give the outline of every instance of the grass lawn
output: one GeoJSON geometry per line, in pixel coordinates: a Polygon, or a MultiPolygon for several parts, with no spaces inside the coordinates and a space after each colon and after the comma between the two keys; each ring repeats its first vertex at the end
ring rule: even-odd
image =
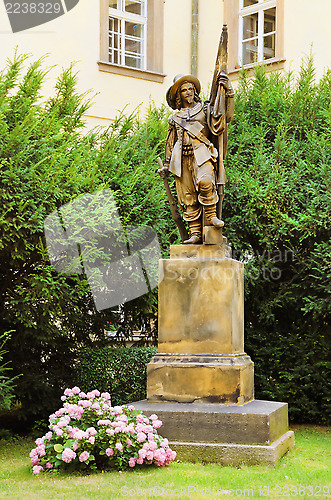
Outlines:
{"type": "Polygon", "coordinates": [[[34,444],[33,439],[22,439],[14,442],[0,441],[0,497],[12,500],[67,500],[141,498],[195,499],[200,498],[310,498],[331,498],[331,429],[315,427],[299,427],[295,429],[295,449],[290,451],[274,468],[261,466],[235,468],[216,465],[191,464],[175,462],[166,468],[146,467],[126,472],[113,472],[95,473],[84,476],[76,474],[41,474],[34,476],[31,471],[29,453],[34,444]]]}

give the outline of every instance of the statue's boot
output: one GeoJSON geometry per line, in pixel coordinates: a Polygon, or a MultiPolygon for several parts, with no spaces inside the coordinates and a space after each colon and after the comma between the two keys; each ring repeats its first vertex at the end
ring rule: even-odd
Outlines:
{"type": "Polygon", "coordinates": [[[204,212],[208,222],[209,222],[215,227],[220,228],[224,226],[224,222],[216,216],[216,205],[217,204],[213,205],[204,206],[204,212]]]}
{"type": "Polygon", "coordinates": [[[186,240],[182,243],[187,244],[197,244],[202,243],[202,234],[201,219],[196,220],[188,222],[189,226],[189,235],[190,235],[189,239],[186,240]]]}

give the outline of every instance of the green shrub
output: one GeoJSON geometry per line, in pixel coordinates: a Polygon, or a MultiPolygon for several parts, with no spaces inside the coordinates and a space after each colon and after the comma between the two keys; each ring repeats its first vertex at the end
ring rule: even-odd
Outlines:
{"type": "MultiPolygon", "coordinates": [[[[0,75],[0,276],[2,286],[0,301],[0,334],[12,330],[4,361],[12,363],[13,375],[24,374],[16,381],[15,396],[22,405],[21,414],[27,419],[43,418],[53,411],[64,388],[72,385],[79,367],[75,362],[82,348],[101,348],[109,342],[104,333],[110,321],[120,336],[117,346],[143,325],[157,339],[157,290],[124,304],[120,312],[116,309],[96,312],[85,275],[60,275],[50,266],[43,233],[43,224],[47,215],[82,194],[108,188],[113,191],[123,226],[144,225],[153,228],[158,235],[164,257],[168,256],[170,244],[179,243],[179,236],[171,216],[163,186],[156,172],[156,157],[162,155],[167,128],[167,108],[151,106],[145,117],[120,115],[107,130],[81,135],[84,125],[83,115],[89,106],[88,98],[76,92],[77,77],[71,67],[63,72],[56,84],[53,96],[40,106],[42,82],[48,70],[42,69],[42,61],[33,62],[23,74],[25,56],[17,56],[0,75]]],[[[246,261],[245,300],[245,347],[255,363],[256,397],[288,401],[292,421],[327,424],[330,398],[327,388],[330,378],[329,347],[331,302],[330,193],[331,139],[331,72],[327,71],[319,83],[315,81],[312,60],[308,59],[303,65],[298,79],[275,72],[269,76],[259,67],[251,80],[243,74],[236,95],[236,113],[229,127],[226,195],[224,201],[225,235],[233,246],[234,257],[246,261]]],[[[124,381],[133,369],[132,359],[123,359],[117,371],[129,370],[112,385],[119,403],[143,398],[141,381],[128,390],[124,381]]],[[[91,380],[91,387],[101,387],[98,380],[91,380]]],[[[104,390],[110,390],[108,377],[104,390]]]]}
{"type": "Polygon", "coordinates": [[[146,398],[146,366],[152,357],[158,350],[154,347],[111,348],[106,347],[101,349],[84,349],[79,353],[79,357],[75,367],[76,373],[75,383],[84,391],[89,391],[91,387],[98,387],[100,391],[110,393],[113,405],[120,405],[140,400],[146,398]]]}
{"type": "Polygon", "coordinates": [[[8,370],[11,370],[7,363],[3,363],[4,355],[8,352],[3,348],[10,337],[9,332],[4,332],[6,333],[0,334],[0,411],[5,409],[9,409],[14,398],[14,390],[15,386],[14,384],[16,377],[10,378],[7,374],[8,370]]]}
{"type": "Polygon", "coordinates": [[[257,68],[253,78],[249,79],[243,73],[236,95],[236,113],[229,127],[227,170],[228,179],[224,203],[225,233],[233,247],[235,258],[246,261],[245,292],[245,348],[255,363],[255,392],[257,398],[274,399],[288,402],[291,421],[326,424],[330,422],[330,392],[328,388],[330,378],[331,254],[331,207],[330,184],[331,162],[331,70],[327,71],[319,82],[315,81],[312,58],[308,58],[303,62],[299,78],[275,72],[267,76],[263,68],[257,68]]]}
{"type": "Polygon", "coordinates": [[[85,133],[83,116],[91,101],[76,91],[77,77],[72,66],[62,72],[56,83],[52,96],[42,104],[42,85],[48,69],[43,67],[43,59],[28,64],[27,56],[15,55],[0,74],[0,201],[2,209],[0,216],[0,279],[2,286],[0,300],[0,333],[12,330],[5,361],[10,361],[14,375],[23,374],[17,382],[14,395],[21,404],[20,415],[28,421],[45,418],[53,410],[64,388],[70,385],[74,375],[72,368],[79,348],[110,343],[104,334],[109,322],[116,326],[123,342],[133,331],[143,327],[156,338],[157,294],[155,290],[124,305],[120,313],[117,308],[97,312],[95,307],[85,274],[58,274],[50,265],[42,226],[47,216],[80,195],[108,188],[113,191],[123,226],[139,224],[153,227],[160,237],[163,252],[167,251],[170,241],[175,241],[177,234],[167,207],[162,184],[156,172],[157,164],[156,159],[162,147],[162,129],[166,130],[165,108],[158,110],[152,107],[141,127],[136,114],[128,117],[123,114],[105,131],[85,133]]]}

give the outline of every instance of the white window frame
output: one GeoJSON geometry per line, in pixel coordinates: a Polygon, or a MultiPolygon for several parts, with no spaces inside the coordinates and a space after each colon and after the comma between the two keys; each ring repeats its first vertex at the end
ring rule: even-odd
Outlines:
{"type": "MultiPolygon", "coordinates": [[[[143,15],[133,14],[125,11],[125,0],[117,0],[117,9],[108,7],[109,13],[109,18],[114,18],[118,19],[120,24],[119,37],[119,65],[130,68],[143,70],[143,71],[147,69],[147,0],[142,0],[143,11],[143,15]],[[139,23],[142,27],[143,33],[142,39],[141,64],[140,66],[127,66],[125,63],[125,58],[128,54],[125,50],[125,38],[131,38],[125,35],[125,23],[126,21],[139,23]]],[[[111,48],[109,45],[109,57],[111,54],[111,48]]],[[[110,35],[110,31],[108,31],[108,36],[110,35]]],[[[134,37],[132,37],[133,41],[134,37]]]]}
{"type": "MultiPolygon", "coordinates": [[[[254,63],[243,64],[243,18],[248,15],[258,13],[258,31],[257,40],[258,42],[257,59],[256,63],[260,63],[267,62],[269,58],[264,60],[264,11],[276,7],[276,19],[277,17],[277,0],[259,0],[258,3],[252,5],[244,8],[244,0],[239,0],[239,32],[238,55],[238,59],[240,66],[247,66],[254,63]]],[[[277,27],[275,30],[267,34],[269,36],[273,34],[275,35],[275,45],[276,47],[277,31],[277,27]]],[[[249,39],[245,39],[246,43],[249,39]]],[[[252,40],[255,38],[257,37],[253,37],[252,40]]]]}

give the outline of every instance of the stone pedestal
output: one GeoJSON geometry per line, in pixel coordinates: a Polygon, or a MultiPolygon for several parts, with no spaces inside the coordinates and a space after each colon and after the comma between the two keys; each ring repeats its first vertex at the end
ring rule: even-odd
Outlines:
{"type": "Polygon", "coordinates": [[[288,431],[288,404],[254,400],[254,366],[250,358],[244,351],[244,268],[243,264],[231,258],[231,252],[220,230],[210,227],[204,233],[204,245],[179,245],[170,247],[170,259],[159,261],[159,333],[158,352],[147,366],[147,399],[133,404],[147,415],[156,413],[163,422],[160,435],[168,438],[171,447],[177,451],[179,460],[221,463],[225,465],[256,464],[275,464],[295,442],[293,432],[288,431]]]}
{"type": "Polygon", "coordinates": [[[244,306],[243,302],[244,268],[243,264],[230,258],[230,250],[224,237],[223,245],[179,245],[170,247],[170,259],[160,260],[158,353],[147,366],[147,398],[152,401],[161,400],[183,402],[244,403],[254,398],[254,372],[253,363],[244,351],[244,337],[243,324],[244,306]]]}

